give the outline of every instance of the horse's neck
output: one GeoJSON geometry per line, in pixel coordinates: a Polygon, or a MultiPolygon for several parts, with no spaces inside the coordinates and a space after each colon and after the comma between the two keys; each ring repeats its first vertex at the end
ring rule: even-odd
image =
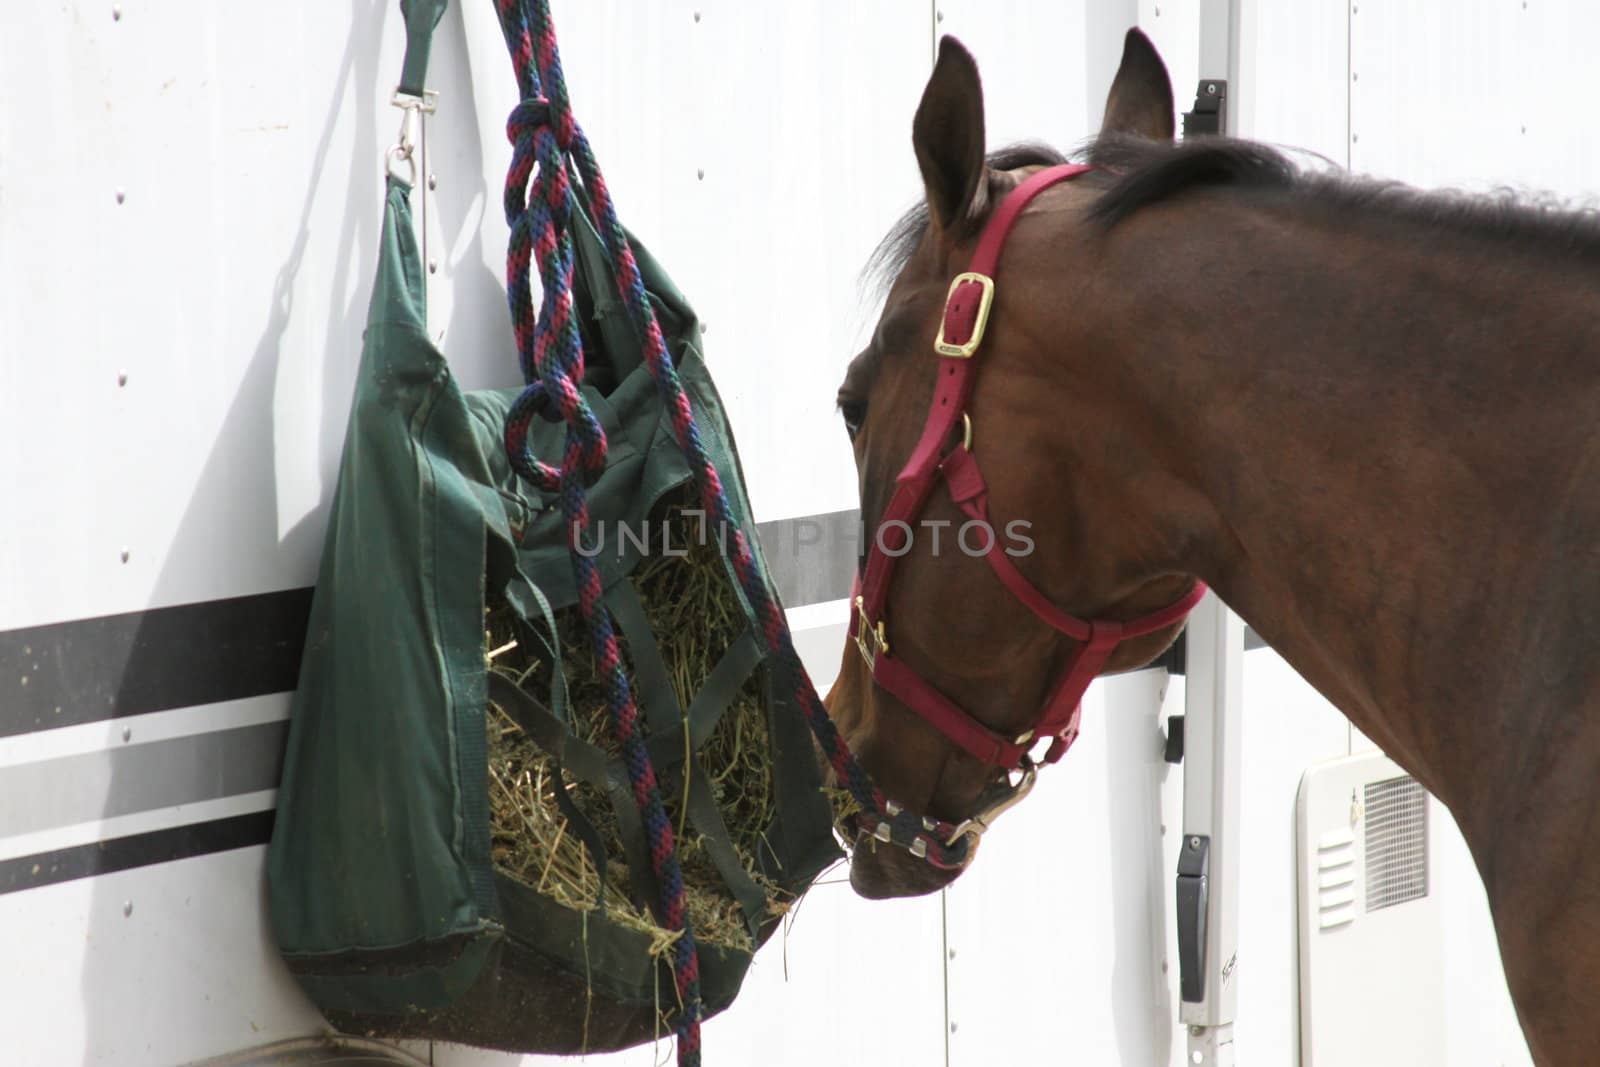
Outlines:
{"type": "Polygon", "coordinates": [[[1599,717],[1576,714],[1596,697],[1600,635],[1600,299],[1573,278],[1487,255],[1435,256],[1377,233],[1298,232],[1241,215],[1179,237],[1158,260],[1133,237],[1122,251],[1124,282],[1172,310],[1126,332],[1130,372],[1145,382],[1168,383],[1141,396],[1182,437],[1220,521],[1197,565],[1223,598],[1362,729],[1448,803],[1464,821],[1484,795],[1534,773],[1554,757],[1543,746],[1571,743],[1599,717]]]}

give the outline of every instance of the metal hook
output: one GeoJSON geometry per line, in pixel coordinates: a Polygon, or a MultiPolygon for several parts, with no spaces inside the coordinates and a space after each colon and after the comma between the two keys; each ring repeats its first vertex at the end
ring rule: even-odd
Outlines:
{"type": "Polygon", "coordinates": [[[385,158],[386,171],[390,176],[404,180],[397,170],[395,161],[404,160],[409,166],[409,185],[416,186],[418,172],[415,157],[416,143],[412,137],[413,121],[417,123],[424,140],[426,134],[422,116],[434,113],[437,109],[438,91],[424,90],[422,95],[418,96],[396,90],[391,97],[391,105],[402,109],[402,117],[396,143],[388,149],[385,158]]]}
{"type": "Polygon", "coordinates": [[[996,800],[972,817],[957,825],[945,843],[947,847],[952,846],[964,836],[979,837],[990,828],[996,818],[1022,801],[1033,788],[1037,774],[1037,765],[1025,755],[1019,763],[1020,778],[1013,783],[1007,773],[1007,785],[996,800]]]}
{"type": "Polygon", "coordinates": [[[388,175],[398,180],[405,181],[410,187],[415,187],[417,180],[417,166],[412,146],[402,143],[391,146],[385,154],[385,168],[388,175]],[[399,172],[397,165],[401,160],[409,166],[409,175],[404,175],[399,172]]]}

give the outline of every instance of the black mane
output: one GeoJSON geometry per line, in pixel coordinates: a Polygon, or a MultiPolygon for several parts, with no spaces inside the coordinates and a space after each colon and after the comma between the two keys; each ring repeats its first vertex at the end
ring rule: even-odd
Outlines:
{"type": "MultiPolygon", "coordinates": [[[[1104,190],[1088,214],[1091,221],[1109,230],[1146,207],[1204,190],[1222,191],[1261,203],[1271,203],[1334,218],[1347,225],[1358,220],[1376,221],[1414,232],[1418,239],[1449,236],[1493,244],[1510,251],[1565,258],[1600,266],[1600,214],[1550,197],[1528,197],[1503,188],[1489,194],[1421,190],[1398,183],[1301,168],[1280,150],[1251,141],[1206,137],[1175,143],[1120,136],[1095,139],[1080,155],[1102,170],[1083,179],[1104,190]]],[[[868,276],[885,285],[899,273],[928,229],[927,206],[919,204],[897,222],[869,260],[868,276]]],[[[1068,157],[1044,144],[1022,144],[993,153],[988,162],[995,171],[1065,162],[1068,157]]]]}
{"type": "Polygon", "coordinates": [[[1102,137],[1089,144],[1086,161],[1111,173],[1113,183],[1090,210],[1089,219],[1109,228],[1146,206],[1206,187],[1226,187],[1239,190],[1288,192],[1307,179],[1280,151],[1254,142],[1203,138],[1174,144],[1133,137],[1102,137]]]}

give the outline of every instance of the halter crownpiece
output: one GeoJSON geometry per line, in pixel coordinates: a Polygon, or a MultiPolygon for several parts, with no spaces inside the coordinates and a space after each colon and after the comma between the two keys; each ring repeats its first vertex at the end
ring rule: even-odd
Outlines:
{"type": "MultiPolygon", "coordinates": [[[[991,535],[984,557],[997,577],[1038,619],[1081,644],[1061,670],[1043,707],[1027,729],[1015,736],[1001,735],[976,719],[892,653],[884,611],[892,578],[910,533],[904,533],[890,546],[873,537],[852,603],[851,630],[874,681],[954,743],[987,764],[1022,774],[1017,783],[1008,783],[998,799],[958,826],[950,841],[984,832],[997,815],[1020,801],[1033,784],[1036,767],[1029,754],[1041,739],[1051,739],[1043,762],[1056,762],[1077,737],[1083,693],[1121,642],[1158,631],[1182,620],[1207,592],[1202,582],[1170,606],[1128,622],[1080,619],[1060,609],[1022,574],[991,535]]],[[[985,226],[968,270],[952,279],[934,348],[941,358],[935,392],[921,436],[897,479],[896,489],[880,521],[880,530],[908,531],[941,480],[954,503],[970,518],[988,524],[987,486],[971,450],[971,421],[967,413],[978,365],[976,358],[994,301],[996,264],[1009,232],[1026,206],[1045,189],[1089,171],[1089,166],[1068,164],[1037,171],[1008,195],[985,226]],[[949,448],[958,424],[963,430],[961,444],[949,448]]]]}

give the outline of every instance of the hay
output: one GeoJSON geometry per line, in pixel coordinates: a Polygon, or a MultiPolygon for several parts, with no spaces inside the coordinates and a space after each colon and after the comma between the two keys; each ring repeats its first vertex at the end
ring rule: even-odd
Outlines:
{"type": "MultiPolygon", "coordinates": [[[[686,514],[687,493],[670,496],[650,516],[653,541],[666,525],[674,555],[652,550],[640,563],[633,576],[681,707],[686,708],[727,647],[748,625],[736,593],[726,575],[717,539],[703,536],[698,516],[686,514]]],[[[595,910],[601,875],[556,805],[552,761],[500,707],[491,704],[487,723],[493,860],[503,872],[570,909],[595,910]]],[[[756,857],[762,834],[772,822],[775,806],[766,715],[759,669],[747,680],[701,750],[700,759],[740,861],[767,893],[771,915],[782,915],[791,902],[785,893],[757,873],[756,857]]],[[[684,820],[682,790],[663,796],[676,830],[691,923],[701,941],[746,950],[754,948],[740,908],[728,894],[699,834],[684,820]]],[[[617,755],[602,683],[595,673],[589,638],[575,606],[556,614],[573,728],[581,738],[617,755]]],[[[619,831],[608,800],[598,790],[568,778],[569,794],[606,841],[606,915],[611,920],[654,936],[656,951],[664,951],[674,938],[632,901],[619,831]]],[[[542,644],[505,604],[491,604],[486,614],[486,647],[490,670],[510,678],[537,700],[548,699],[551,665],[541,658],[542,644]]]]}

